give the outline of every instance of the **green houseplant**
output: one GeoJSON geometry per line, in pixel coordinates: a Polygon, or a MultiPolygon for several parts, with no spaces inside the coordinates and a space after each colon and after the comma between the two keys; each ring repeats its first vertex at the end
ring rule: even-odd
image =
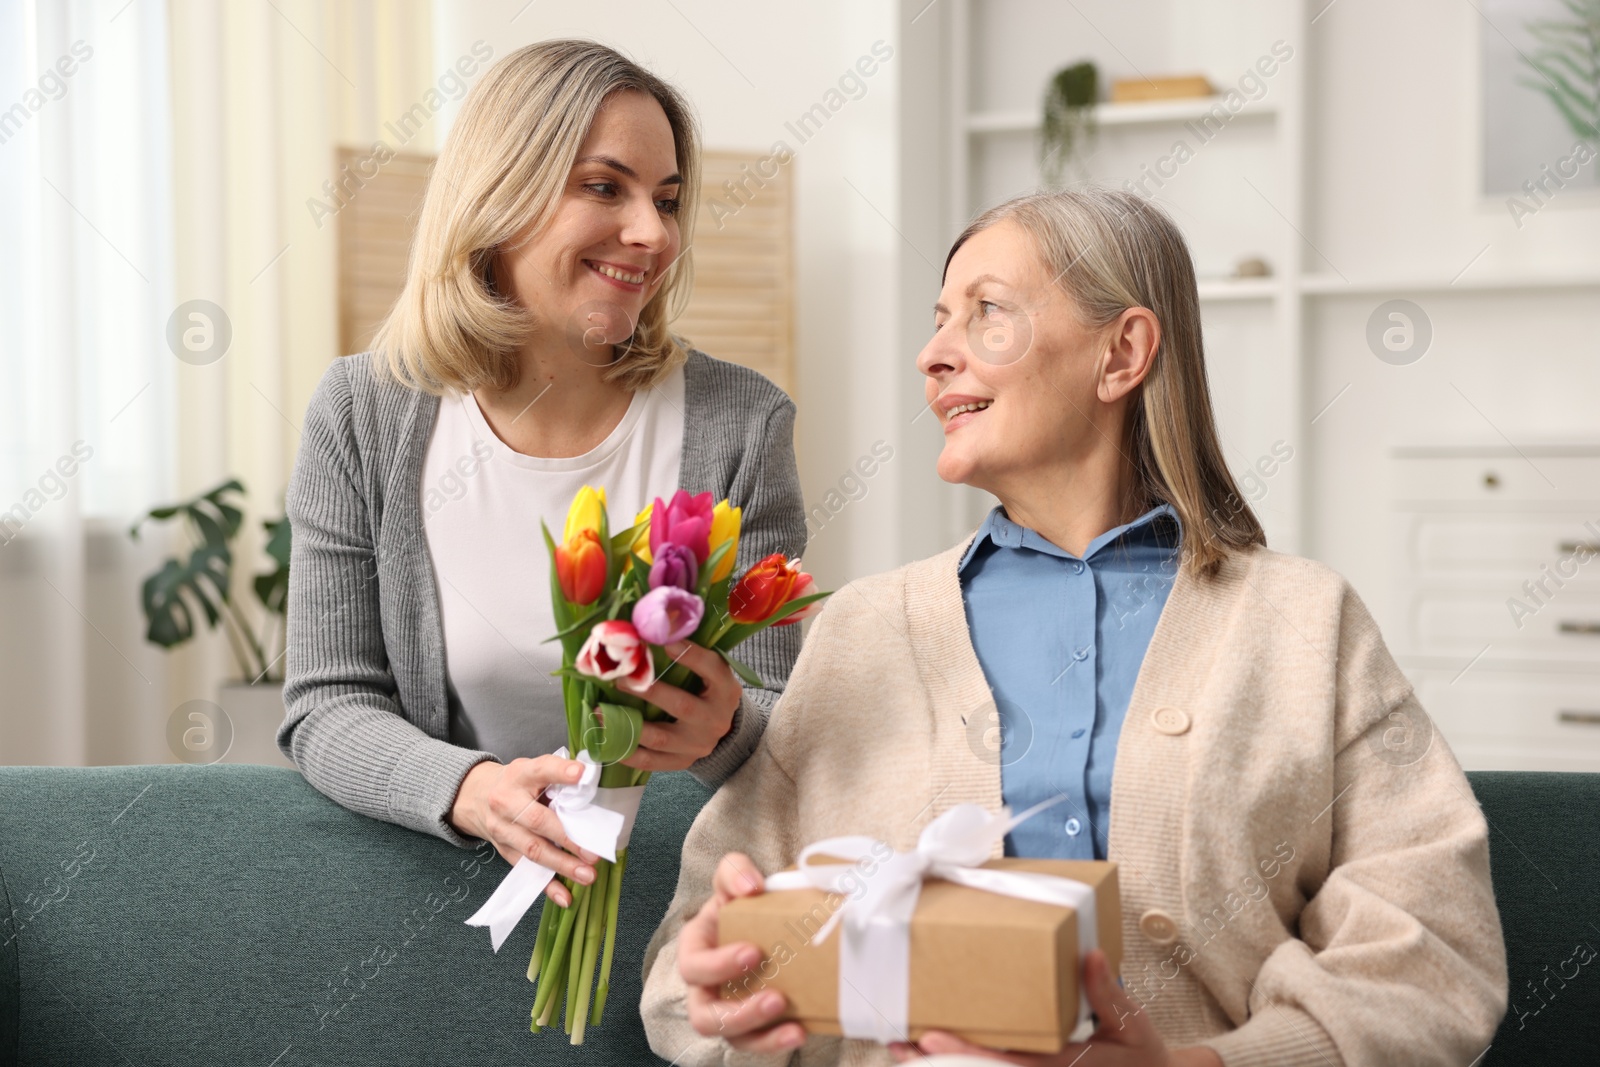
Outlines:
{"type": "Polygon", "coordinates": [[[1592,144],[1600,135],[1600,0],[1559,0],[1571,18],[1537,20],[1527,23],[1526,28],[1540,46],[1523,60],[1538,77],[1525,79],[1521,84],[1544,93],[1558,110],[1575,136],[1592,144]]]}
{"type": "Polygon", "coordinates": [[[1084,61],[1062,68],[1050,79],[1044,96],[1040,148],[1041,171],[1048,185],[1058,186],[1070,165],[1076,162],[1085,145],[1091,141],[1096,131],[1095,108],[1099,95],[1098,72],[1094,62],[1084,61]]]}
{"type": "Polygon", "coordinates": [[[246,492],[240,480],[232,479],[182,502],[153,508],[130,527],[129,536],[137,541],[144,522],[182,521],[191,537],[192,547],[187,556],[170,557],[142,584],[141,601],[147,621],[147,640],[169,650],[188,641],[195,633],[197,611],[212,630],[221,626],[228,638],[240,678],[249,685],[278,685],[282,680],[281,659],[285,633],[291,536],[287,518],[262,521],[270,567],[254,576],[251,586],[263,613],[259,624],[252,623],[233,594],[234,542],[243,524],[243,512],[234,498],[246,492]]]}

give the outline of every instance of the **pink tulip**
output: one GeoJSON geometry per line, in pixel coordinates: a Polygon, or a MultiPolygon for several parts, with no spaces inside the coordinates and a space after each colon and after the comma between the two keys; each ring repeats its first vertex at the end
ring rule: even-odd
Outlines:
{"type": "Polygon", "coordinates": [[[659,497],[654,501],[650,521],[650,547],[653,559],[660,554],[663,545],[670,543],[681,545],[692,550],[698,563],[703,565],[710,555],[710,535],[713,519],[714,505],[711,493],[705,492],[693,496],[680,488],[672,497],[670,504],[664,504],[659,497]]]}
{"type": "Polygon", "coordinates": [[[696,631],[703,617],[704,603],[698,595],[672,585],[663,585],[646,594],[635,604],[632,616],[634,625],[640,637],[652,644],[663,645],[688,638],[696,631]]]}
{"type": "Polygon", "coordinates": [[[655,679],[649,650],[632,623],[614,620],[596,623],[576,656],[575,667],[580,673],[602,681],[614,681],[622,688],[637,692],[647,688],[655,679]]]}

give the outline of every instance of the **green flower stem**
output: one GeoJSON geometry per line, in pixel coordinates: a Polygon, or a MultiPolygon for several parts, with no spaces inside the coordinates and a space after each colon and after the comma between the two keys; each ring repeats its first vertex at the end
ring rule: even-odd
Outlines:
{"type": "Polygon", "coordinates": [[[611,972],[619,913],[621,885],[626,866],[628,851],[624,849],[619,852],[617,861],[607,886],[605,918],[605,941],[597,988],[590,1020],[591,1025],[599,1025],[609,989],[609,977],[611,972]]]}
{"type": "MultiPolygon", "coordinates": [[[[535,1003],[531,1013],[532,1017],[530,1032],[539,1033],[542,1027],[550,1025],[552,1016],[559,1004],[560,998],[552,995],[547,998],[536,995],[535,1003]],[[540,1003],[545,1004],[541,1013],[540,1003]]],[[[564,987],[564,958],[547,956],[541,969],[542,980],[539,987],[541,993],[547,984],[557,989],[564,987]]]]}
{"type": "Polygon", "coordinates": [[[565,706],[570,757],[576,758],[578,745],[581,737],[581,720],[582,712],[581,685],[573,679],[563,677],[563,691],[565,706]]]}
{"type": "Polygon", "coordinates": [[[560,984],[560,978],[578,909],[581,903],[587,900],[588,886],[579,883],[568,887],[572,894],[572,903],[563,910],[558,928],[542,971],[543,979],[538,986],[533,1013],[542,1022],[549,1017],[544,1014],[556,989],[560,984]]]}
{"type": "Polygon", "coordinates": [[[579,910],[570,945],[566,985],[566,999],[564,1028],[568,1035],[572,1032],[581,976],[581,959],[588,926],[591,901],[593,897],[593,884],[583,887],[585,891],[581,904],[574,903],[579,910]]]}
{"type": "Polygon", "coordinates": [[[596,877],[590,897],[589,914],[586,924],[578,993],[575,1009],[569,1006],[570,1016],[574,1021],[571,1031],[571,1044],[580,1046],[583,1042],[595,971],[605,919],[605,910],[613,864],[603,861],[596,864],[596,877]]]}
{"type": "MultiPolygon", "coordinates": [[[[536,1018],[535,1023],[531,1028],[533,1032],[538,1032],[540,1028],[551,1025],[553,1020],[553,1016],[559,1005],[559,998],[552,996],[541,1015],[536,1018]]],[[[559,987],[564,984],[564,977],[557,969],[551,980],[559,987]]]]}
{"type": "Polygon", "coordinates": [[[539,925],[537,931],[535,947],[527,973],[528,981],[536,982],[556,923],[552,914],[559,909],[555,903],[548,895],[544,895],[539,925]]]}

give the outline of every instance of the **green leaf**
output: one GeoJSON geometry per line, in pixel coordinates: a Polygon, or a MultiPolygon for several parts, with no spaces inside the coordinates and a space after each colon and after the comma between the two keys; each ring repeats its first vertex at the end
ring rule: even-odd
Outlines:
{"type": "Polygon", "coordinates": [[[696,592],[703,600],[707,599],[711,584],[711,577],[720,562],[733,547],[732,541],[725,541],[710,553],[706,561],[700,566],[696,592]]]}
{"type": "Polygon", "coordinates": [[[606,507],[602,506],[600,510],[599,525],[597,533],[606,563],[606,573],[605,588],[609,590],[615,588],[620,569],[620,565],[616,552],[612,549],[609,533],[609,520],[606,507]]]}
{"type": "Polygon", "coordinates": [[[272,570],[256,575],[253,581],[253,587],[259,601],[268,612],[279,615],[286,614],[291,546],[291,531],[287,517],[274,521],[263,521],[262,526],[268,536],[265,552],[277,564],[272,570]]]}
{"type": "Polygon", "coordinates": [[[270,557],[286,568],[290,564],[292,531],[289,520],[285,517],[274,521],[265,519],[261,524],[268,537],[265,550],[270,557]]]}
{"type": "Polygon", "coordinates": [[[581,673],[573,666],[566,665],[551,672],[552,675],[573,679],[579,682],[593,685],[600,696],[604,696],[609,703],[627,704],[631,701],[636,704],[643,702],[638,697],[623,691],[608,682],[597,680],[581,673]]]}
{"type": "Polygon", "coordinates": [[[1578,137],[1588,138],[1600,133],[1597,123],[1600,118],[1600,47],[1600,3],[1595,0],[1563,0],[1563,5],[1574,17],[1570,20],[1535,20],[1526,24],[1525,29],[1540,46],[1531,56],[1523,54],[1524,64],[1541,77],[1541,81],[1521,81],[1522,85],[1538,90],[1548,98],[1578,137]]]}
{"type": "Polygon", "coordinates": [[[602,703],[595,706],[596,716],[591,726],[586,728],[583,745],[597,762],[603,765],[616,763],[632,755],[638,745],[644,716],[639,709],[611,703],[602,703]]]}
{"type": "Polygon", "coordinates": [[[717,643],[719,649],[730,649],[752,636],[776,624],[810,604],[832,595],[831,591],[816,593],[788,601],[766,620],[754,623],[735,623],[717,643]]]}
{"type": "Polygon", "coordinates": [[[243,513],[240,509],[229,504],[223,498],[230,493],[246,494],[242,483],[236,479],[231,479],[204,494],[203,498],[213,506],[222,518],[226,531],[226,539],[231,540],[238,532],[242,524],[243,513]]]}
{"type": "Polygon", "coordinates": [[[631,546],[639,534],[643,524],[636,524],[619,533],[613,535],[609,538],[612,551],[617,554],[631,554],[631,546]]]}
{"type": "Polygon", "coordinates": [[[572,623],[541,643],[548,643],[577,633],[585,630],[599,620],[606,611],[608,602],[603,598],[582,616],[572,623]]]}
{"type": "Polygon", "coordinates": [[[728,651],[721,649],[717,649],[718,654],[725,660],[744,684],[757,688],[764,688],[764,683],[758,674],[751,668],[736,658],[728,651]]]}
{"type": "Polygon", "coordinates": [[[210,627],[216,627],[221,617],[216,601],[226,601],[215,592],[228,589],[231,565],[225,546],[221,548],[202,546],[195,550],[185,565],[174,559],[168,559],[158,571],[143,583],[140,599],[147,618],[147,639],[164,648],[171,648],[190,639],[194,632],[194,619],[190,601],[200,606],[210,627]],[[208,594],[206,583],[213,591],[208,594]]]}
{"type": "Polygon", "coordinates": [[[559,631],[564,630],[572,624],[572,609],[561,588],[556,563],[556,544],[546,524],[541,520],[541,529],[549,557],[549,579],[551,591],[553,616],[559,631]]]}

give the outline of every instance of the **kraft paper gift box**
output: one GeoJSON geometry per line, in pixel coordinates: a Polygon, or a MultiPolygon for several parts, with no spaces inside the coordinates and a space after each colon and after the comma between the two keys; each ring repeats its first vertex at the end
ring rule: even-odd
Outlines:
{"type": "MultiPolygon", "coordinates": [[[[989,1048],[1048,1053],[1059,1052],[1079,1023],[1081,967],[1077,913],[1071,908],[1008,896],[931,877],[924,880],[910,926],[909,1024],[897,1039],[915,1041],[928,1029],[942,1029],[989,1048]]],[[[819,946],[811,940],[845,898],[815,889],[793,889],[734,899],[722,907],[718,922],[720,943],[753,942],[764,952],[760,967],[724,987],[727,997],[738,999],[776,988],[789,1000],[783,1019],[799,1020],[811,1034],[840,1034],[838,969],[842,923],[819,946]]],[[[1099,946],[1106,953],[1114,976],[1121,964],[1121,924],[1116,864],[1112,862],[1009,858],[986,861],[980,869],[1034,872],[1079,881],[1093,888],[1099,946]]],[[[861,990],[870,1002],[873,990],[861,990]]]]}

